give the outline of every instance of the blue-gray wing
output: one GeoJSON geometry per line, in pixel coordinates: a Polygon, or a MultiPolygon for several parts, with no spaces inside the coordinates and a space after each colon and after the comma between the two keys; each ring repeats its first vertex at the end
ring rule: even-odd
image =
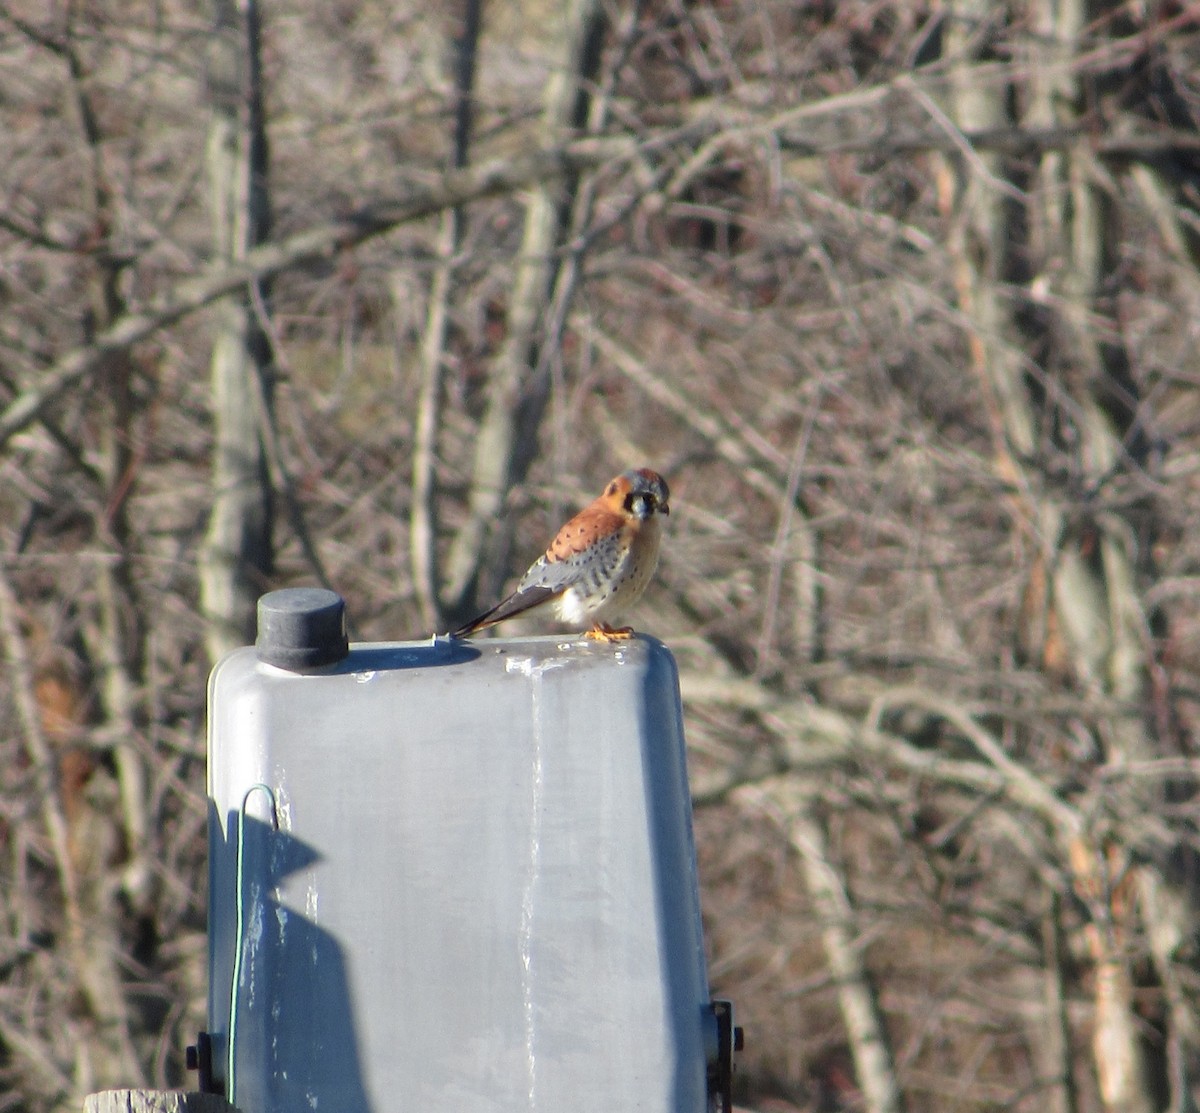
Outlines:
{"type": "Polygon", "coordinates": [[[586,574],[586,561],[580,553],[561,560],[552,560],[543,556],[531,566],[522,578],[514,592],[491,609],[451,633],[451,637],[464,637],[552,600],[570,587],[582,581],[586,574]]]}
{"type": "Polygon", "coordinates": [[[525,573],[512,596],[514,598],[526,592],[537,591],[549,591],[553,596],[583,581],[590,563],[585,554],[573,554],[565,558],[553,559],[543,555],[525,573]]]}

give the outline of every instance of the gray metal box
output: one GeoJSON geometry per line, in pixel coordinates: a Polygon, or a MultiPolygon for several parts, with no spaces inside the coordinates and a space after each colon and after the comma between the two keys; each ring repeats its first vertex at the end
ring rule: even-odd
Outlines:
{"type": "Polygon", "coordinates": [[[357,645],[338,663],[300,673],[264,664],[252,648],[233,652],[213,670],[209,695],[210,898],[209,1025],[217,1080],[234,1068],[234,1099],[245,1113],[455,1113],[489,1111],[705,1111],[718,1034],[707,986],[676,669],[667,648],[647,637],[613,645],[546,637],[517,640],[357,645]]]}

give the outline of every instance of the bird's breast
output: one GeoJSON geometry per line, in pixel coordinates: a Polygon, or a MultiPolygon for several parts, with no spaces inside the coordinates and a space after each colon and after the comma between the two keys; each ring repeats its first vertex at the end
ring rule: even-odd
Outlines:
{"type": "Polygon", "coordinates": [[[613,621],[637,601],[644,591],[657,566],[661,526],[655,517],[644,522],[630,523],[607,543],[594,547],[586,574],[559,598],[560,618],[569,623],[613,621]]]}

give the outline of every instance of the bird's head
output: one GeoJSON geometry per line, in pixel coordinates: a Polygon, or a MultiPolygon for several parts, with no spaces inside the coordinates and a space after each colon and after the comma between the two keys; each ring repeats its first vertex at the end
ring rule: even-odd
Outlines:
{"type": "Polygon", "coordinates": [[[660,475],[647,467],[625,472],[613,479],[606,487],[603,498],[613,509],[641,520],[648,519],[657,513],[666,515],[670,514],[668,485],[660,475]]]}

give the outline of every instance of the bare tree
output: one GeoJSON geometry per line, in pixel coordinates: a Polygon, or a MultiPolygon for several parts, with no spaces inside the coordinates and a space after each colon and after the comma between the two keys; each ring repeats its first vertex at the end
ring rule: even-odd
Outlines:
{"type": "MultiPolygon", "coordinates": [[[[485,412],[476,435],[467,519],[457,532],[446,561],[447,611],[458,619],[478,609],[480,574],[506,560],[511,534],[502,524],[502,510],[511,487],[522,481],[537,453],[537,437],[549,390],[549,375],[542,361],[543,312],[552,295],[559,268],[558,254],[571,227],[571,215],[578,195],[579,181],[571,173],[563,180],[540,183],[531,190],[525,209],[523,232],[505,324],[505,335],[489,379],[485,412]]],[[[593,85],[597,77],[606,18],[602,6],[593,0],[578,0],[567,6],[562,35],[563,55],[546,85],[540,139],[543,147],[551,147],[587,127],[593,85]]]]}
{"type": "Polygon", "coordinates": [[[681,667],[715,991],[734,998],[749,1038],[737,1075],[740,1099],[810,1109],[1186,1110],[1197,1098],[1195,878],[1200,609],[1195,603],[1200,287],[1196,278],[1197,30],[1187,6],[682,3],[611,5],[455,7],[451,22],[416,5],[290,4],[268,11],[255,46],[254,7],[220,7],[229,37],[185,4],[0,5],[0,430],[1,841],[0,1080],[5,1102],[35,1112],[68,1107],[97,1083],[182,1082],[181,1048],[202,1023],[203,693],[210,656],[246,637],[257,591],[323,576],[346,597],[358,637],[392,639],[452,622],[522,569],[558,519],[620,467],[651,463],[672,481],[671,538],[637,625],[669,641],[681,667]]]}
{"type": "MultiPolygon", "coordinates": [[[[449,323],[458,255],[463,243],[465,212],[462,206],[452,206],[443,211],[438,246],[439,257],[431,285],[421,347],[421,383],[414,434],[413,476],[410,519],[410,556],[413,582],[421,607],[423,621],[433,630],[441,625],[440,575],[437,546],[436,467],[449,323]]],[[[454,105],[450,166],[462,170],[469,160],[476,69],[483,10],[482,0],[464,0],[459,11],[455,10],[452,37],[454,105]]],[[[397,302],[405,300],[402,292],[397,302]]]]}
{"type": "MultiPolygon", "coordinates": [[[[212,359],[214,427],[212,512],[200,564],[201,604],[209,624],[208,651],[214,661],[229,649],[253,639],[257,598],[268,584],[273,562],[273,496],[263,432],[273,421],[272,356],[262,317],[269,312],[269,286],[252,279],[242,296],[228,298],[217,307],[212,359]]],[[[209,48],[207,83],[211,105],[207,156],[211,195],[215,259],[225,264],[242,262],[249,251],[267,242],[271,234],[268,137],[261,53],[261,11],[255,0],[216,0],[213,31],[209,48]]]]}

